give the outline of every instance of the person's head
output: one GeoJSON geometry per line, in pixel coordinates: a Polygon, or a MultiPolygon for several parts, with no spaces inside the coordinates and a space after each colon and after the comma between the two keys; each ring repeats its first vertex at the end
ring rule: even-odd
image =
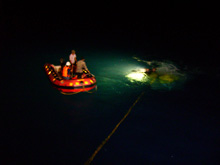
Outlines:
{"type": "Polygon", "coordinates": [[[64,63],[64,59],[62,58],[60,58],[60,63],[64,63]]]}
{"type": "Polygon", "coordinates": [[[74,54],[75,54],[75,50],[72,50],[71,53],[74,54]]]}
{"type": "Polygon", "coordinates": [[[70,66],[71,64],[68,60],[66,63],[66,66],[70,66]]]}
{"type": "Polygon", "coordinates": [[[83,57],[80,58],[82,59],[80,60],[85,61],[85,58],[83,57]]]}

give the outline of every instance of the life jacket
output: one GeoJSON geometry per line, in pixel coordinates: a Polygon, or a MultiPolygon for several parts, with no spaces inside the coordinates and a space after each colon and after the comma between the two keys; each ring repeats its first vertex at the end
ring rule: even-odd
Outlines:
{"type": "Polygon", "coordinates": [[[65,66],[63,67],[62,76],[65,77],[70,77],[70,67],[69,66],[65,66]]]}

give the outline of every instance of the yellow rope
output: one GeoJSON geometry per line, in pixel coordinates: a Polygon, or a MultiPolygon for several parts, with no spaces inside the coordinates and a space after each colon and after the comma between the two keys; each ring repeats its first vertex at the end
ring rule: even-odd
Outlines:
{"type": "Polygon", "coordinates": [[[88,93],[93,93],[97,91],[97,84],[94,91],[89,90],[91,91],[84,91],[88,93]]]}
{"type": "Polygon", "coordinates": [[[61,94],[66,95],[72,95],[77,94],[83,91],[81,89],[79,92],[69,93],[61,92],[61,94]]]}
{"type": "Polygon", "coordinates": [[[142,92],[135,102],[133,104],[129,109],[128,111],[120,121],[115,127],[112,131],[107,137],[107,139],[106,137],[104,141],[102,141],[102,142],[95,151],[92,155],[85,163],[85,165],[89,165],[93,160],[97,154],[107,142],[115,132],[119,126],[126,118],[128,116],[132,109],[140,99],[143,95],[145,93],[143,92],[142,92]]]}

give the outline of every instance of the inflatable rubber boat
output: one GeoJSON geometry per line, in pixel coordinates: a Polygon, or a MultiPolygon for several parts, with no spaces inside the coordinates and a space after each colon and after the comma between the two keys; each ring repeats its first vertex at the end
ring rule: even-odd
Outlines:
{"type": "Polygon", "coordinates": [[[87,92],[97,88],[96,84],[96,80],[94,75],[90,74],[83,73],[82,78],[77,78],[77,76],[74,77],[68,80],[63,79],[61,75],[60,77],[59,70],[62,67],[60,66],[55,66],[52,64],[48,64],[48,63],[44,65],[44,69],[49,80],[55,88],[59,90],[62,93],[72,93],[87,92]]]}

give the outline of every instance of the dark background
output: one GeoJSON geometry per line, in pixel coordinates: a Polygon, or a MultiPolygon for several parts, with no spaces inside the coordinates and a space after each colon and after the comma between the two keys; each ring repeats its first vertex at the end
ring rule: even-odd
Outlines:
{"type": "Polygon", "coordinates": [[[3,165],[12,163],[35,164],[83,164],[119,121],[143,90],[145,94],[126,121],[98,155],[93,164],[142,164],[146,163],[171,164],[194,164],[209,163],[213,164],[219,162],[219,119],[219,71],[218,60],[220,39],[218,6],[209,2],[161,2],[125,2],[121,1],[113,2],[104,1],[100,3],[91,2],[63,1],[56,2],[26,1],[0,1],[0,21],[2,76],[4,81],[1,81],[2,91],[1,126],[2,148],[1,152],[3,165]],[[187,67],[205,71],[200,74],[190,75],[190,69],[187,70],[187,81],[181,91],[155,91],[147,86],[135,85],[125,86],[123,78],[110,72],[106,76],[99,67],[101,66],[108,71],[109,67],[117,65],[124,59],[123,65],[134,64],[130,61],[135,53],[142,59],[162,61],[167,59],[187,67]],[[67,57],[71,49],[76,49],[78,55],[87,54],[88,63],[96,76],[99,86],[98,91],[95,95],[80,94],[76,96],[64,96],[51,87],[42,69],[45,62],[58,63],[60,57],[67,57]],[[128,57],[120,56],[120,51],[126,53],[128,57]]]}
{"type": "Polygon", "coordinates": [[[202,62],[212,64],[217,62],[212,59],[218,55],[220,42],[219,40],[218,11],[215,4],[198,2],[151,2],[142,3],[138,2],[105,2],[100,3],[86,2],[85,3],[76,1],[70,2],[45,2],[35,1],[33,2],[13,2],[1,3],[1,21],[3,30],[1,32],[3,41],[13,42],[13,44],[7,43],[10,47],[14,47],[18,43],[34,43],[39,42],[43,45],[55,42],[57,43],[70,42],[77,44],[85,44],[100,48],[105,47],[115,47],[123,49],[145,52],[178,52],[178,56],[183,59],[187,59],[196,63],[202,62]]]}

